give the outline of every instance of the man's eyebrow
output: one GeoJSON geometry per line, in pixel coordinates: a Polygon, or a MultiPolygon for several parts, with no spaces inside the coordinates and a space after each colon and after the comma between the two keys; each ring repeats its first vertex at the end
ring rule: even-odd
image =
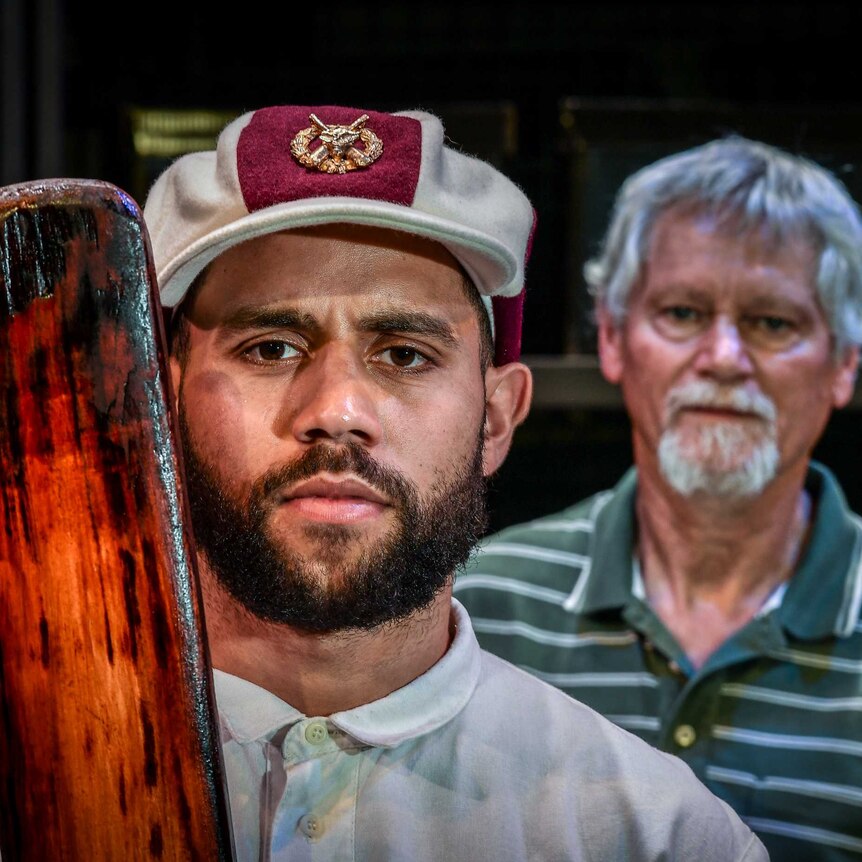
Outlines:
{"type": "Polygon", "coordinates": [[[668,301],[677,302],[704,302],[709,303],[714,297],[714,293],[708,289],[696,286],[684,281],[673,280],[660,285],[652,291],[651,301],[660,304],[668,301]]]}
{"type": "Polygon", "coordinates": [[[319,324],[313,316],[290,307],[277,307],[243,306],[230,313],[221,323],[221,328],[229,330],[240,330],[279,328],[297,329],[304,331],[315,331],[319,330],[319,324]]]}
{"type": "Polygon", "coordinates": [[[423,312],[385,311],[363,316],[359,323],[360,330],[367,332],[395,332],[436,338],[448,346],[455,347],[459,345],[460,341],[453,327],[443,319],[423,312]]]}

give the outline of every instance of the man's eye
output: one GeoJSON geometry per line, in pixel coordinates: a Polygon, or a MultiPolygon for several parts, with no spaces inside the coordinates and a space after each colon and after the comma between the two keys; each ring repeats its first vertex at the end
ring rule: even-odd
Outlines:
{"type": "Polygon", "coordinates": [[[757,315],[748,319],[747,324],[750,338],[753,343],[766,348],[783,349],[793,344],[800,336],[800,328],[797,322],[791,319],[775,315],[757,315]]]}
{"type": "Polygon", "coordinates": [[[766,333],[775,334],[782,334],[788,331],[792,328],[792,323],[788,320],[780,317],[772,316],[762,316],[754,319],[754,323],[756,327],[766,333]]]}
{"type": "Polygon", "coordinates": [[[685,304],[668,304],[658,306],[655,314],[654,323],[659,334],[667,338],[678,341],[690,339],[702,331],[708,324],[711,317],[711,311],[685,304]]]}
{"type": "Polygon", "coordinates": [[[385,363],[401,368],[418,368],[424,365],[428,360],[417,350],[413,348],[404,346],[387,348],[379,354],[383,359],[385,363]]]}
{"type": "Polygon", "coordinates": [[[274,362],[292,358],[298,354],[298,350],[286,342],[279,340],[270,340],[256,344],[244,352],[253,360],[263,362],[274,362]]]}
{"type": "Polygon", "coordinates": [[[682,323],[694,322],[700,319],[700,314],[696,309],[686,306],[679,305],[667,307],[662,313],[671,321],[682,323]]]}

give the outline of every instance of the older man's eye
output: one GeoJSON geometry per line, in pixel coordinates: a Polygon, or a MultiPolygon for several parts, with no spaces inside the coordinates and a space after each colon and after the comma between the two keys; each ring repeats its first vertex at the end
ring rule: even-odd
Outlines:
{"type": "Polygon", "coordinates": [[[792,327],[792,323],[784,318],[773,316],[764,316],[754,319],[754,325],[765,333],[776,334],[785,332],[792,327]]]}
{"type": "Polygon", "coordinates": [[[693,308],[688,306],[676,305],[664,309],[664,314],[666,318],[675,323],[688,323],[698,321],[701,317],[700,312],[693,308]]]}
{"type": "Polygon", "coordinates": [[[752,343],[770,349],[784,349],[793,344],[801,337],[800,324],[795,320],[777,315],[757,315],[750,318],[746,321],[748,328],[748,337],[752,343]]]}
{"type": "Polygon", "coordinates": [[[298,355],[298,350],[285,341],[277,340],[267,340],[269,341],[260,342],[245,351],[246,355],[254,361],[265,362],[276,362],[291,358],[298,355]]]}
{"type": "Polygon", "coordinates": [[[425,365],[428,361],[426,357],[414,348],[406,346],[386,348],[379,355],[385,363],[399,368],[408,369],[417,369],[425,365]]]}
{"type": "Polygon", "coordinates": [[[658,331],[665,336],[672,339],[687,339],[701,330],[708,318],[708,313],[692,306],[683,304],[671,304],[659,308],[655,317],[655,325],[658,331]]]}

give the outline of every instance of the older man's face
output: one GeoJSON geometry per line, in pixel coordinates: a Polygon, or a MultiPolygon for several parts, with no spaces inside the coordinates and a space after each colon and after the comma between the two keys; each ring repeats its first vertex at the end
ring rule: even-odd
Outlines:
{"type": "Polygon", "coordinates": [[[702,492],[730,496],[747,496],[758,493],[777,475],[802,472],[833,408],[844,406],[852,395],[857,353],[852,350],[836,361],[833,340],[815,289],[816,257],[806,241],[772,247],[757,232],[740,237],[719,231],[713,216],[669,210],[657,219],[643,273],[630,295],[627,318],[619,327],[604,317],[600,339],[602,367],[609,380],[620,383],[633,426],[636,459],[641,470],[653,470],[683,494],[702,492]]]}
{"type": "Polygon", "coordinates": [[[260,617],[323,631],[370,626],[403,616],[432,599],[467,555],[483,529],[483,472],[498,465],[482,463],[485,390],[476,307],[469,301],[455,260],[438,244],[390,231],[332,226],[303,232],[282,232],[244,243],[219,256],[189,307],[189,348],[184,363],[173,362],[195,530],[203,554],[230,593],[260,617]]]}

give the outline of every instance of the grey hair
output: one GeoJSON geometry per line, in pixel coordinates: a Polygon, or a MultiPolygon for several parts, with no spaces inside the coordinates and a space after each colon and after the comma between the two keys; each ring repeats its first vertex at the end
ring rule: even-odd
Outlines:
{"type": "Polygon", "coordinates": [[[808,159],[740,136],[728,136],[662,159],[636,172],[625,181],[617,195],[611,221],[598,255],[584,265],[584,274],[590,293],[618,324],[624,319],[630,290],[640,273],[648,251],[653,226],[660,215],[673,206],[684,206],[713,214],[739,230],[765,229],[776,243],[801,238],[811,243],[819,255],[816,287],[838,351],[862,343],[862,219],[859,208],[842,183],[825,168],[808,159]]]}

